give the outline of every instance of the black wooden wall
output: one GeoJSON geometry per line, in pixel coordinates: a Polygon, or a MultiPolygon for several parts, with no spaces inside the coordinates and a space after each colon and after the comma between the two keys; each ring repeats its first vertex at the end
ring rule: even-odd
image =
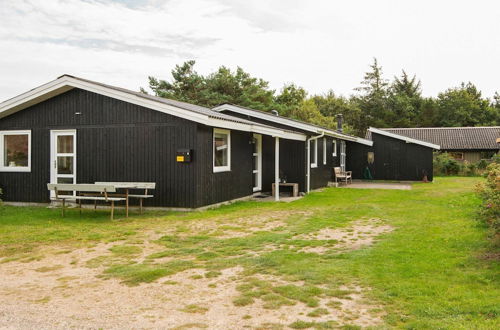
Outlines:
{"type": "Polygon", "coordinates": [[[0,186],[4,191],[3,199],[8,201],[49,202],[49,195],[46,186],[50,179],[50,129],[77,129],[77,183],[91,183],[97,181],[152,181],[157,183],[157,188],[154,193],[155,197],[146,202],[150,205],[185,207],[193,207],[196,203],[196,175],[195,166],[197,162],[195,152],[193,164],[175,163],[175,153],[178,148],[196,148],[197,127],[195,123],[183,119],[79,89],[75,89],[4,118],[0,120],[0,130],[28,129],[32,130],[31,173],[20,173],[0,172],[0,186]]]}
{"type": "Polygon", "coordinates": [[[253,134],[249,132],[235,131],[231,130],[231,171],[214,173],[213,170],[213,128],[205,125],[198,125],[198,141],[196,148],[198,162],[196,173],[197,179],[195,183],[196,187],[196,203],[195,207],[203,206],[247,196],[253,194],[252,179],[252,173],[253,147],[251,142],[253,134]]]}
{"type": "Polygon", "coordinates": [[[362,179],[364,169],[368,166],[374,179],[379,180],[421,181],[425,172],[429,180],[433,180],[433,149],[415,144],[410,143],[397,139],[374,133],[372,133],[373,147],[370,147],[354,143],[348,143],[347,156],[347,170],[353,170],[353,178],[358,179],[362,179]],[[367,154],[370,150],[374,152],[374,163],[369,165],[367,162],[367,154]]]}
{"type": "MultiPolygon", "coordinates": [[[[335,157],[332,156],[333,150],[333,144],[332,142],[334,139],[330,137],[325,137],[327,142],[326,163],[324,165],[323,156],[323,138],[318,139],[317,147],[318,157],[318,166],[315,168],[311,168],[311,189],[316,189],[327,186],[328,182],[333,180],[333,167],[340,166],[340,140],[337,140],[337,152],[335,157]]],[[[311,163],[313,160],[313,156],[312,151],[314,144],[311,140],[311,163]]]]}

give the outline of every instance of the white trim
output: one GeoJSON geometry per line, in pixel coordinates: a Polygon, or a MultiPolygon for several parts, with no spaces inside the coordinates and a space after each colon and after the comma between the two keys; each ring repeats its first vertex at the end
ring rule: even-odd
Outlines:
{"type": "Polygon", "coordinates": [[[279,171],[279,163],[280,159],[279,154],[280,144],[279,137],[275,137],[275,181],[274,179],[275,187],[275,201],[279,201],[280,199],[280,189],[279,182],[280,184],[279,171]]]}
{"type": "Polygon", "coordinates": [[[121,91],[94,83],[67,76],[63,76],[57,79],[1,103],[0,104],[0,118],[4,117],[38,103],[68,91],[74,88],[78,88],[123,101],[129,103],[134,104],[185,119],[209,126],[245,131],[273,136],[278,136],[287,139],[303,141],[307,138],[305,134],[290,132],[280,129],[253,124],[240,123],[211,117],[210,116],[142,97],[126,91],[121,91]]]}
{"type": "Polygon", "coordinates": [[[326,137],[323,137],[323,165],[326,165],[327,163],[327,141],[326,137]]]}
{"type": "Polygon", "coordinates": [[[31,140],[31,130],[2,130],[0,133],[0,172],[31,172],[32,145],[31,140]],[[17,166],[13,167],[5,166],[4,164],[5,150],[5,146],[4,137],[7,135],[28,135],[28,166],[18,167],[17,166]]]}
{"type": "Polygon", "coordinates": [[[213,171],[214,173],[225,172],[231,171],[231,131],[225,129],[213,128],[212,152],[213,154],[213,171]],[[216,166],[215,163],[215,149],[214,151],[215,143],[215,135],[216,133],[220,134],[224,134],[228,136],[227,145],[227,165],[223,166],[216,166]]]}
{"type": "Polygon", "coordinates": [[[313,144],[313,157],[311,164],[311,168],[317,168],[318,166],[318,148],[317,139],[313,139],[315,140],[312,140],[313,144]]]}
{"type": "MultiPolygon", "coordinates": [[[[76,129],[64,129],[62,130],[50,130],[50,183],[57,184],[57,178],[73,178],[73,184],[77,184],[77,133],[76,129]],[[71,135],[73,138],[73,153],[57,153],[57,137],[61,135],[71,135]],[[73,174],[57,174],[57,157],[73,157],[73,174]]],[[[55,197],[54,191],[50,191],[51,197],[55,197]]]]}
{"type": "MultiPolygon", "coordinates": [[[[257,185],[253,187],[253,192],[261,191],[262,189],[262,135],[258,134],[254,134],[253,137],[256,139],[257,143],[257,155],[254,154],[253,157],[257,157],[257,170],[252,170],[252,174],[253,176],[256,172],[258,174],[257,179],[257,185]]],[[[251,160],[254,161],[254,159],[251,160]]],[[[252,166],[253,168],[253,163],[252,166]]]]}
{"type": "Polygon", "coordinates": [[[302,122],[283,117],[278,116],[271,114],[244,108],[229,104],[224,104],[219,106],[212,109],[212,110],[220,112],[227,111],[231,111],[253,117],[263,119],[268,121],[277,123],[289,126],[293,128],[299,129],[318,134],[324,133],[326,135],[370,146],[374,145],[372,141],[357,137],[346,135],[336,131],[326,129],[302,122]]]}
{"type": "Polygon", "coordinates": [[[346,171],[346,145],[345,141],[340,141],[340,166],[342,171],[346,171]]]}
{"type": "Polygon", "coordinates": [[[407,143],[411,143],[424,146],[438,150],[440,150],[440,146],[435,144],[430,143],[415,139],[400,135],[381,130],[373,127],[369,127],[369,129],[368,129],[370,132],[386,136],[404,141],[407,143]]]}
{"type": "Polygon", "coordinates": [[[317,141],[318,138],[324,137],[325,133],[321,132],[323,133],[317,136],[311,137],[307,140],[306,147],[307,150],[306,155],[307,162],[306,167],[306,191],[309,193],[310,189],[311,167],[313,167],[311,163],[311,157],[310,144],[311,140],[317,141]]]}
{"type": "Polygon", "coordinates": [[[332,142],[332,157],[337,157],[337,140],[334,139],[332,142]]]}

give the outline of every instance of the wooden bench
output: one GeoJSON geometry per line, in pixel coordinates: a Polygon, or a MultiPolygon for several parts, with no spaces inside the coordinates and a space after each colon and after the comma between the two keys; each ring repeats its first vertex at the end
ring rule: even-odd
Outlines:
{"type": "Polygon", "coordinates": [[[344,181],[346,184],[347,185],[349,180],[350,181],[352,185],[352,171],[342,171],[341,167],[334,167],[334,172],[335,180],[336,184],[340,179],[340,182],[344,181]]]}
{"type": "MultiPolygon", "coordinates": [[[[64,216],[65,206],[65,200],[74,200],[78,202],[81,214],[81,204],[82,200],[104,201],[105,202],[111,203],[111,219],[113,219],[114,213],[114,203],[118,201],[127,201],[127,198],[118,196],[111,196],[108,194],[116,192],[115,186],[106,184],[48,184],[47,185],[49,191],[54,191],[55,195],[54,200],[62,200],[62,216],[64,216]],[[62,192],[70,192],[73,194],[59,194],[62,192]]],[[[128,206],[127,208],[127,215],[128,213],[128,206]]]]}
{"type": "MultiPolygon", "coordinates": [[[[299,187],[298,183],[279,183],[279,187],[292,187],[292,196],[294,197],[298,197],[299,187]]],[[[275,196],[275,183],[272,183],[272,196],[275,196]]]]}
{"type": "Polygon", "coordinates": [[[148,190],[155,189],[156,183],[152,182],[95,182],[95,184],[106,185],[113,185],[117,189],[125,189],[125,194],[115,196],[121,196],[127,198],[126,204],[127,206],[127,215],[128,217],[128,212],[129,198],[135,198],[139,199],[139,204],[140,212],[142,215],[143,207],[143,199],[151,198],[155,195],[148,194],[148,190]],[[130,194],[128,190],[144,190],[143,194],[130,194]]]}

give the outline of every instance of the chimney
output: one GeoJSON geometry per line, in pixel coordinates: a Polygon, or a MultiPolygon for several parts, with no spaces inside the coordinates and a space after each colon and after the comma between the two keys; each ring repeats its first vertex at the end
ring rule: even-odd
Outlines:
{"type": "Polygon", "coordinates": [[[340,132],[344,131],[343,130],[342,125],[343,127],[343,115],[341,114],[337,114],[337,130],[340,132]]]}
{"type": "Polygon", "coordinates": [[[276,116],[280,115],[279,114],[277,110],[271,110],[271,113],[276,116]]]}

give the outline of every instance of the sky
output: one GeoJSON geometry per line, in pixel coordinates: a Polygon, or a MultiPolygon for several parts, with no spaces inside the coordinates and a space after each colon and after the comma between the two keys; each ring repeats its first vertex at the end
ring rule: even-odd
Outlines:
{"type": "Polygon", "coordinates": [[[348,1],[326,0],[61,0],[0,0],[0,101],[13,97],[65,74],[69,74],[134,90],[147,86],[148,75],[168,80],[175,65],[194,58],[198,73],[207,74],[224,65],[234,69],[239,66],[252,75],[268,81],[273,89],[279,90],[285,83],[293,82],[314,94],[330,90],[346,96],[353,94],[373,60],[377,58],[387,80],[399,75],[402,69],[422,80],[423,95],[432,96],[470,80],[489,98],[500,88],[500,1],[426,0],[354,0],[348,1]]]}

